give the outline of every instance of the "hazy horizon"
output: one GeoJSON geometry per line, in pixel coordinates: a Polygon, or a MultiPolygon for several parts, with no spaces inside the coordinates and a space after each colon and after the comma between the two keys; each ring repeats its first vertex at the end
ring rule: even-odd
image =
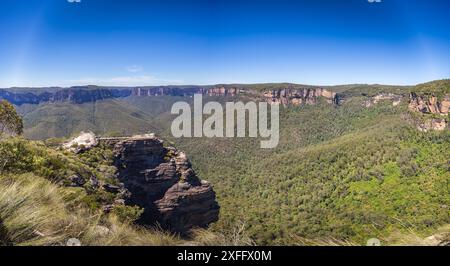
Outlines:
{"type": "MultiPolygon", "coordinates": [[[[425,83],[431,82],[437,80],[432,80],[428,81],[422,82],[415,84],[392,84],[370,83],[357,83],[335,84],[327,85],[329,84],[307,84],[303,83],[283,82],[268,82],[246,83],[233,82],[231,83],[223,83],[201,84],[170,84],[162,85],[164,84],[144,85],[106,85],[86,84],[66,86],[46,85],[48,86],[20,86],[4,87],[0,87],[0,89],[33,89],[56,88],[62,88],[85,87],[98,87],[121,88],[125,88],[148,87],[159,87],[194,86],[213,86],[228,85],[226,86],[235,85],[250,85],[273,84],[288,84],[304,86],[325,87],[329,87],[348,86],[352,85],[381,86],[396,86],[405,87],[414,86],[425,83]]],[[[437,79],[440,80],[449,80],[450,78],[437,79]]]]}

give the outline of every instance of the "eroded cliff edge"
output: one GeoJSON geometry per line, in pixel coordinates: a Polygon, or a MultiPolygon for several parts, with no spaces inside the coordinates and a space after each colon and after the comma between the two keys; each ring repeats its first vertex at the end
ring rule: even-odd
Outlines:
{"type": "Polygon", "coordinates": [[[109,99],[121,98],[130,96],[143,97],[168,96],[175,96],[190,97],[195,94],[199,94],[211,96],[230,96],[245,95],[262,99],[271,104],[278,103],[285,105],[315,104],[319,98],[323,98],[330,103],[339,104],[340,96],[331,90],[318,87],[295,87],[291,85],[281,85],[273,88],[255,89],[248,88],[244,86],[234,86],[228,85],[218,86],[165,86],[124,88],[114,87],[115,88],[92,86],[86,86],[66,88],[14,89],[0,89],[0,99],[7,100],[15,105],[32,104],[37,104],[49,102],[66,102],[79,104],[88,102],[92,102],[109,99]]]}
{"type": "Polygon", "coordinates": [[[101,147],[112,150],[112,162],[116,169],[114,177],[119,183],[113,184],[97,181],[100,188],[112,193],[124,195],[112,205],[103,206],[105,211],[113,210],[116,204],[123,204],[131,206],[139,206],[144,210],[137,223],[148,225],[159,225],[164,229],[183,234],[188,233],[190,229],[198,227],[205,227],[218,220],[220,208],[216,200],[216,195],[210,183],[199,178],[193,169],[191,164],[185,154],[173,147],[165,147],[163,141],[151,134],[116,138],[98,138],[92,133],[83,133],[64,146],[73,152],[83,154],[91,149],[101,147]]]}
{"type": "Polygon", "coordinates": [[[163,147],[163,141],[155,137],[144,135],[146,136],[137,136],[117,142],[114,147],[115,164],[118,169],[118,178],[131,193],[128,200],[130,204],[137,205],[144,208],[144,213],[141,218],[141,222],[148,224],[159,223],[165,228],[178,232],[185,232],[194,227],[205,227],[218,220],[219,208],[215,194],[210,183],[202,180],[197,176],[185,154],[172,147],[163,147]]]}

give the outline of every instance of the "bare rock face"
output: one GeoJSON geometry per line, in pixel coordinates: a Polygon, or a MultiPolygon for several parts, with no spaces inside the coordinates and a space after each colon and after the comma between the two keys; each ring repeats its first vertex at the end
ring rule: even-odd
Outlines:
{"type": "Polygon", "coordinates": [[[273,104],[292,105],[297,106],[303,104],[307,104],[311,105],[316,103],[319,97],[322,97],[326,99],[328,103],[339,104],[339,96],[334,92],[325,89],[319,88],[289,89],[274,89],[264,92],[263,95],[268,103],[273,104]]]}
{"type": "Polygon", "coordinates": [[[401,103],[403,96],[404,95],[400,95],[389,93],[378,93],[378,94],[372,97],[370,97],[366,100],[363,103],[364,106],[368,108],[377,104],[382,101],[391,101],[393,106],[397,106],[401,103]]]}
{"type": "Polygon", "coordinates": [[[239,95],[239,90],[236,88],[215,87],[214,87],[207,90],[207,95],[212,96],[236,96],[238,93],[239,95]]]}
{"type": "Polygon", "coordinates": [[[236,96],[240,91],[238,88],[232,87],[217,86],[213,87],[189,86],[180,88],[178,87],[164,86],[162,87],[151,87],[137,88],[133,88],[131,94],[134,96],[163,96],[161,95],[170,96],[192,96],[195,94],[200,94],[212,96],[236,96]]]}
{"type": "Polygon", "coordinates": [[[129,138],[116,143],[114,149],[115,163],[119,171],[118,178],[131,193],[127,203],[140,206],[145,209],[140,222],[146,224],[153,224],[158,223],[163,227],[176,232],[185,233],[195,227],[205,227],[218,220],[219,208],[212,186],[208,182],[200,180],[197,176],[185,154],[171,147],[167,148],[163,146],[163,142],[154,136],[144,135],[129,138]]]}
{"type": "Polygon", "coordinates": [[[98,145],[98,142],[96,137],[94,133],[90,132],[81,132],[78,136],[72,139],[63,145],[63,148],[72,152],[76,153],[80,153],[90,149],[98,145]]]}
{"type": "Polygon", "coordinates": [[[415,93],[411,93],[410,96],[409,110],[424,113],[438,114],[444,116],[448,115],[450,108],[450,95],[447,95],[441,100],[439,102],[436,96],[432,95],[428,97],[420,96],[415,93]]]}
{"type": "Polygon", "coordinates": [[[425,132],[432,130],[437,131],[443,131],[450,128],[449,122],[447,118],[449,113],[450,107],[450,95],[445,95],[442,99],[438,100],[437,96],[431,95],[418,95],[415,93],[410,93],[410,100],[408,107],[410,111],[415,112],[432,115],[439,116],[438,118],[434,117],[421,122],[417,126],[418,130],[425,132]]]}
{"type": "Polygon", "coordinates": [[[205,227],[212,222],[217,221],[219,208],[216,202],[211,200],[215,198],[215,194],[210,184],[203,181],[200,185],[196,185],[186,182],[179,182],[172,186],[165,194],[163,198],[155,202],[161,216],[160,222],[164,225],[168,225],[172,229],[179,232],[183,232],[193,227],[205,227]]]}

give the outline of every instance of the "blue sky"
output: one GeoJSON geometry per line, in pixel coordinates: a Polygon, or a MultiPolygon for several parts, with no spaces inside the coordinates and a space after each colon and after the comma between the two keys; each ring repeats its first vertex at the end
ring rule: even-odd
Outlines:
{"type": "Polygon", "coordinates": [[[0,87],[21,86],[64,86],[94,84],[99,85],[147,85],[288,82],[322,85],[358,83],[411,84],[450,77],[450,0],[384,0],[380,3],[371,3],[367,0],[254,1],[220,0],[149,1],[141,0],[82,0],[75,2],[64,0],[1,0],[0,8],[0,87]]]}

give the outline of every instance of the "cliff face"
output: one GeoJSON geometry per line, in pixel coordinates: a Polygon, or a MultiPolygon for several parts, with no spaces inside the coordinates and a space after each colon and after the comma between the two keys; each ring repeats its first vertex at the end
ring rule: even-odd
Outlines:
{"type": "Polygon", "coordinates": [[[137,136],[115,142],[114,151],[115,163],[118,169],[118,178],[132,195],[127,200],[129,204],[137,205],[145,209],[140,222],[147,224],[153,224],[158,223],[164,228],[183,233],[194,227],[204,227],[218,220],[219,206],[215,199],[215,193],[208,182],[200,180],[183,152],[178,151],[173,147],[165,148],[161,140],[151,136],[137,136]]]}
{"type": "Polygon", "coordinates": [[[212,86],[182,86],[178,87],[174,86],[152,87],[118,88],[88,87],[74,87],[65,89],[61,88],[48,90],[44,89],[40,89],[32,91],[22,90],[10,90],[0,89],[0,99],[5,99],[16,105],[29,104],[37,104],[45,102],[69,102],[78,104],[113,98],[118,98],[130,96],[144,97],[155,96],[176,96],[187,97],[196,94],[201,94],[211,96],[236,96],[240,94],[245,94],[265,99],[270,104],[278,103],[286,105],[315,104],[319,97],[323,97],[330,103],[339,104],[340,97],[335,92],[320,88],[305,88],[299,89],[285,88],[266,90],[261,90],[247,89],[242,87],[212,86]]]}
{"type": "Polygon", "coordinates": [[[381,101],[383,101],[387,100],[391,101],[393,106],[398,106],[401,102],[403,98],[403,95],[399,95],[390,93],[380,93],[370,98],[363,102],[365,107],[370,107],[377,104],[381,101]]]}
{"type": "Polygon", "coordinates": [[[411,93],[408,107],[410,111],[423,114],[434,115],[434,117],[431,117],[420,122],[417,126],[419,130],[425,132],[431,130],[441,131],[449,129],[449,125],[448,116],[450,108],[450,95],[445,95],[442,99],[438,100],[437,96],[431,95],[419,95],[415,93],[411,93]]]}
{"type": "Polygon", "coordinates": [[[328,103],[339,104],[339,98],[337,94],[331,91],[325,89],[319,88],[311,89],[305,88],[303,89],[277,89],[265,91],[263,95],[268,103],[272,104],[276,103],[284,105],[295,105],[295,106],[303,104],[315,104],[320,96],[326,99],[328,103]]]}
{"type": "Polygon", "coordinates": [[[448,115],[450,108],[450,95],[445,95],[439,102],[437,97],[433,95],[426,96],[424,95],[418,95],[415,93],[411,93],[410,98],[409,109],[416,112],[436,114],[445,116],[448,115]]]}
{"type": "Polygon", "coordinates": [[[131,95],[136,96],[192,96],[195,94],[200,94],[212,96],[236,96],[241,91],[237,88],[213,87],[210,88],[206,87],[198,87],[194,86],[192,87],[151,87],[137,88],[133,88],[131,95]]]}
{"type": "Polygon", "coordinates": [[[45,102],[70,102],[79,104],[87,102],[92,102],[104,99],[126,97],[132,94],[130,89],[112,89],[102,88],[90,89],[83,87],[72,87],[74,88],[63,89],[59,89],[55,91],[48,91],[36,92],[29,92],[11,91],[3,89],[0,89],[0,99],[4,99],[16,105],[29,104],[37,104],[45,102]]]}

